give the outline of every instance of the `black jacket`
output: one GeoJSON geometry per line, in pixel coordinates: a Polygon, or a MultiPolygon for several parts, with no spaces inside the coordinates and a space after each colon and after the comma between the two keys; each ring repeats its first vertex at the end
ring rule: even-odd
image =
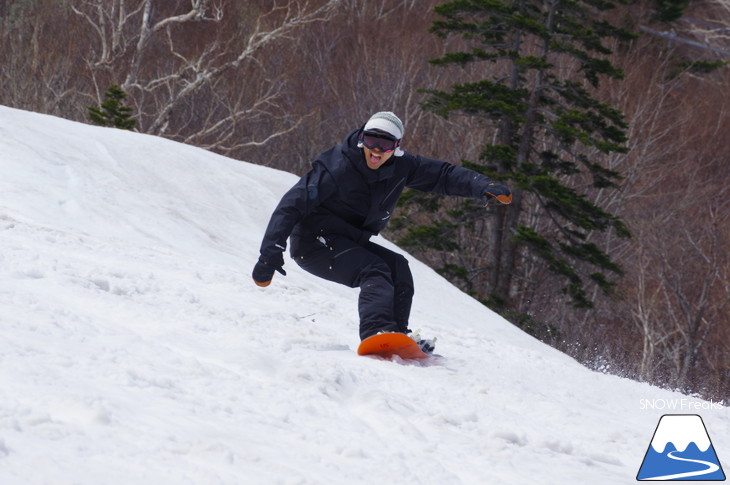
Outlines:
{"type": "Polygon", "coordinates": [[[491,180],[482,174],[441,161],[407,153],[400,157],[394,156],[376,171],[367,167],[362,149],[356,146],[360,129],[349,134],[343,143],[320,154],[313,163],[313,168],[306,174],[285,194],[272,215],[261,246],[262,261],[277,260],[285,248],[287,237],[312,237],[341,235],[363,244],[372,236],[378,234],[387,224],[403,190],[407,187],[426,192],[467,197],[479,197],[491,180]]]}

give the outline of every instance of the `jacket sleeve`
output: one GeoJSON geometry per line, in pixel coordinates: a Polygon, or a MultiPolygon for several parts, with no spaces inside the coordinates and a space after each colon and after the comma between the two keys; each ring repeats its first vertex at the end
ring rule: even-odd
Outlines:
{"type": "Polygon", "coordinates": [[[268,224],[260,249],[261,261],[269,261],[279,259],[287,246],[287,240],[297,223],[310,213],[324,200],[329,196],[335,186],[329,173],[320,165],[315,163],[313,169],[302,177],[282,198],[273,213],[268,224]]]}
{"type": "Polygon", "coordinates": [[[416,155],[411,155],[412,165],[406,185],[407,187],[422,191],[446,195],[479,198],[482,194],[484,188],[493,181],[484,175],[477,172],[442,161],[416,155]]]}

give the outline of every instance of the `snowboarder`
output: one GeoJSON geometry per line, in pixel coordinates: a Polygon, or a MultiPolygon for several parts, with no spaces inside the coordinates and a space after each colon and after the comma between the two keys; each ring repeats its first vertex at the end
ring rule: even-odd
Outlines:
{"type": "MultiPolygon", "coordinates": [[[[402,191],[407,187],[425,192],[485,199],[495,198],[503,204],[511,204],[512,196],[509,189],[476,172],[445,162],[405,152],[400,145],[405,131],[401,120],[391,112],[378,112],[373,115],[364,126],[351,132],[342,143],[318,155],[311,169],[282,198],[270,219],[260,250],[260,257],[251,275],[258,286],[264,287],[270,285],[275,271],[285,276],[283,253],[290,237],[290,254],[300,267],[316,276],[351,287],[359,287],[360,338],[364,339],[382,331],[410,333],[408,326],[414,287],[411,272],[405,257],[370,241],[371,237],[378,234],[388,223],[402,191]]],[[[433,351],[432,342],[424,340],[420,344],[426,350],[433,351]]]]}

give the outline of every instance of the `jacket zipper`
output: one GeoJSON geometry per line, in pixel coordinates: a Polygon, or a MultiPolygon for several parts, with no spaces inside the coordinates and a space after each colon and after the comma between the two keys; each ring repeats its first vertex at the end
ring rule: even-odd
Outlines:
{"type": "Polygon", "coordinates": [[[344,254],[349,252],[355,249],[357,249],[356,247],[352,247],[342,251],[334,256],[330,262],[329,269],[333,271],[333,266],[336,259],[344,254]]]}
{"type": "Polygon", "coordinates": [[[381,204],[381,208],[392,195],[401,185],[406,179],[404,176],[391,190],[386,196],[383,200],[381,204]]]}
{"type": "Polygon", "coordinates": [[[344,254],[356,249],[358,248],[356,247],[352,247],[345,250],[344,250],[337,254],[333,257],[333,260],[339,257],[344,254]]]}

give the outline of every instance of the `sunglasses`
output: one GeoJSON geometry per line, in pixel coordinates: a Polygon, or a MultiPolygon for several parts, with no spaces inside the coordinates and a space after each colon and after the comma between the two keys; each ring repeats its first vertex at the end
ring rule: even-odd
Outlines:
{"type": "Polygon", "coordinates": [[[394,137],[388,134],[377,131],[369,131],[363,131],[359,138],[362,144],[369,149],[374,149],[376,148],[382,152],[387,153],[396,149],[399,145],[400,140],[398,140],[394,137]]]}

